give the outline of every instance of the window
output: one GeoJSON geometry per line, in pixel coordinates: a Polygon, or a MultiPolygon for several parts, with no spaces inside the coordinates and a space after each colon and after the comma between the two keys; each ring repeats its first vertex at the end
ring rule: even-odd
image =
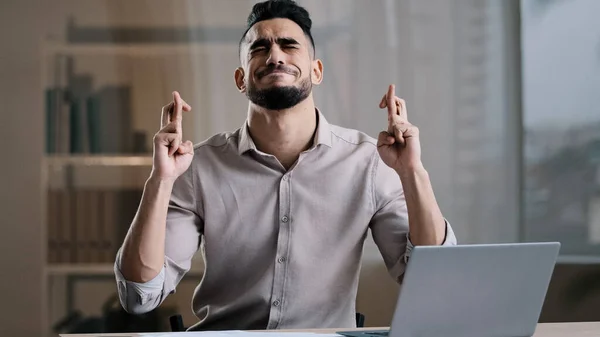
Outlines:
{"type": "Polygon", "coordinates": [[[576,256],[579,261],[583,257],[600,256],[600,107],[598,103],[600,91],[600,21],[596,20],[600,9],[600,2],[592,0],[575,0],[563,1],[538,0],[521,2],[522,21],[523,136],[524,156],[523,160],[524,232],[526,241],[558,240],[562,242],[561,255],[576,256]]]}

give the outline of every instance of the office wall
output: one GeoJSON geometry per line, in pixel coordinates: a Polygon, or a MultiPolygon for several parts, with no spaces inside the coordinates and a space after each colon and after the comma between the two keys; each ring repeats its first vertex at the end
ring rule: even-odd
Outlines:
{"type": "Polygon", "coordinates": [[[1,104],[0,113],[0,142],[4,145],[1,151],[0,171],[0,277],[2,304],[0,308],[0,336],[39,336],[40,328],[41,289],[42,285],[40,221],[40,166],[42,151],[43,123],[42,104],[40,92],[38,45],[41,30],[43,26],[37,7],[42,5],[43,1],[0,1],[0,100],[1,104]]]}

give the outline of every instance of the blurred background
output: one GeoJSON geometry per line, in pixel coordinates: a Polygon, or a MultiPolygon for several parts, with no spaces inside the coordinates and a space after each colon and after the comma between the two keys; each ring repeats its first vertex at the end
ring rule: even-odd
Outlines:
{"type": "MultiPolygon", "coordinates": [[[[0,4],[0,83],[2,159],[0,163],[0,263],[1,281],[0,332],[1,336],[55,336],[57,332],[125,330],[168,330],[167,316],[180,312],[187,326],[195,322],[190,303],[192,294],[202,275],[202,256],[197,256],[192,270],[159,309],[138,318],[120,311],[113,271],[114,256],[132,219],[151,165],[152,136],[159,128],[161,107],[171,100],[170,92],[177,89],[194,110],[184,117],[184,137],[197,143],[216,133],[238,129],[246,118],[247,100],[234,87],[233,71],[239,64],[237,45],[253,2],[248,0],[85,0],[3,0],[0,4]]],[[[325,64],[324,82],[315,89],[316,102],[330,122],[376,135],[386,124],[385,112],[376,106],[390,82],[397,85],[396,93],[407,101],[410,121],[420,127],[424,161],[443,212],[454,227],[460,243],[481,243],[558,240],[563,245],[540,319],[544,322],[600,320],[600,137],[600,20],[600,0],[299,0],[312,14],[317,55],[325,64]]],[[[357,305],[368,326],[388,325],[399,288],[388,275],[375,245],[370,240],[366,243],[357,305]]]]}

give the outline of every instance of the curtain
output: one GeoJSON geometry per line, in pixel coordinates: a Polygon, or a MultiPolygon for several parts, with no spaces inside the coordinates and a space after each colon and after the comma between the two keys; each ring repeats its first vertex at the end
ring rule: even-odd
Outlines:
{"type": "MultiPolygon", "coordinates": [[[[424,162],[430,174],[436,195],[443,212],[455,229],[461,243],[516,241],[519,234],[519,198],[518,177],[520,158],[518,87],[518,12],[514,12],[515,2],[456,0],[401,1],[387,0],[326,0],[299,1],[312,15],[317,57],[324,62],[324,82],[314,89],[316,103],[331,123],[363,131],[374,137],[386,127],[386,112],[377,106],[389,83],[396,83],[396,93],[407,101],[409,120],[420,128],[424,162]]],[[[198,141],[214,133],[239,127],[246,116],[247,102],[244,96],[236,91],[233,82],[233,69],[238,66],[237,44],[209,52],[207,58],[194,58],[188,72],[198,88],[191,97],[200,107],[194,114],[194,140],[198,141]]],[[[216,26],[238,27],[242,31],[246,17],[254,1],[223,1],[215,8],[212,1],[188,1],[187,5],[188,21],[212,22],[216,26]]]]}

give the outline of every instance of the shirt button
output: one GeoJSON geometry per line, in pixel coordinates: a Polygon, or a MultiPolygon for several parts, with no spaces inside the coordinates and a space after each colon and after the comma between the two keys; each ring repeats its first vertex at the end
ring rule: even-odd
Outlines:
{"type": "Polygon", "coordinates": [[[273,306],[278,307],[280,305],[280,301],[279,300],[275,300],[273,303],[273,306]]]}
{"type": "Polygon", "coordinates": [[[287,216],[283,216],[281,219],[281,221],[285,223],[288,222],[288,217],[287,216]]]}
{"type": "Polygon", "coordinates": [[[284,257],[279,257],[278,260],[279,263],[282,263],[286,261],[286,258],[284,257]]]}
{"type": "Polygon", "coordinates": [[[285,181],[289,180],[288,179],[288,176],[286,175],[284,175],[282,179],[285,181]]]}

